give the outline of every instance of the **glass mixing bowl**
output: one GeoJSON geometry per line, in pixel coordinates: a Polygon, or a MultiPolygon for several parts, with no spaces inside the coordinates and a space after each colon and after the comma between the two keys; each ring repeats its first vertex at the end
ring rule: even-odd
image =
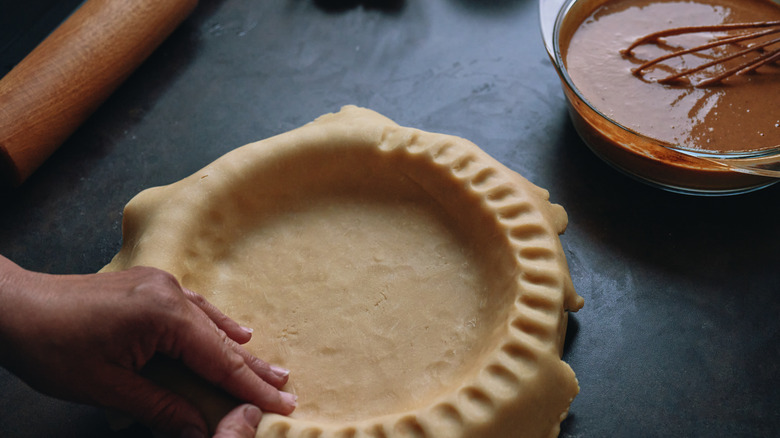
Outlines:
{"type": "Polygon", "coordinates": [[[540,17],[542,34],[547,51],[559,75],[573,125],[582,139],[596,155],[622,172],[651,185],[675,192],[700,195],[722,195],[742,193],[768,186],[780,181],[780,143],[775,147],[748,152],[714,153],[695,150],[655,139],[631,130],[607,116],[583,96],[574,84],[565,67],[561,53],[561,35],[574,30],[597,7],[608,0],[540,0],[540,17]]]}

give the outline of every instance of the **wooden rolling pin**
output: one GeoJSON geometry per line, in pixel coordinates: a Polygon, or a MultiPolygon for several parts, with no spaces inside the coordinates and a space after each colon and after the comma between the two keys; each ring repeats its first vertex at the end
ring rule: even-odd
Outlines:
{"type": "Polygon", "coordinates": [[[30,176],[173,31],[197,5],[197,0],[88,0],[78,9],[0,81],[0,176],[17,186],[30,176]]]}

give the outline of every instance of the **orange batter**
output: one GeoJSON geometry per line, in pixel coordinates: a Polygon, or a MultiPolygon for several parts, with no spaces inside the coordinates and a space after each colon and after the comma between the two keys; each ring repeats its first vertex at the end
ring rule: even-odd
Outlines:
{"type": "MultiPolygon", "coordinates": [[[[573,82],[585,98],[597,109],[624,127],[652,138],[693,150],[713,152],[734,152],[757,151],[780,146],[780,66],[776,63],[762,67],[752,74],[734,76],[718,84],[697,89],[689,83],[666,85],[653,81],[669,74],[668,70],[658,69],[648,71],[644,79],[632,74],[631,70],[643,62],[669,52],[669,48],[653,44],[637,47],[629,57],[620,53],[639,37],[661,30],[675,27],[774,20],[780,20],[780,5],[768,0],[608,0],[582,21],[576,31],[562,32],[561,49],[566,68],[573,82]]],[[[665,43],[675,47],[689,47],[701,44],[714,36],[699,34],[667,38],[665,43]]],[[[688,67],[703,62],[701,58],[689,57],[683,58],[688,67]]],[[[679,65],[671,64],[671,69],[679,69],[679,65]]]]}

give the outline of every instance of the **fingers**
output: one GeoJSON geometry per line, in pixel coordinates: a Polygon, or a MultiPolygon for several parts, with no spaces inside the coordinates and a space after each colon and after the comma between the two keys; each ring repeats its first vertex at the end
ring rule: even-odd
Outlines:
{"type": "Polygon", "coordinates": [[[239,345],[249,341],[251,337],[251,329],[241,326],[200,295],[188,289],[182,287],[185,296],[209,317],[216,325],[221,330],[228,336],[227,344],[242,356],[248,365],[259,377],[277,388],[281,389],[288,381],[289,370],[279,367],[273,366],[252,355],[239,345]]]}
{"type": "Polygon", "coordinates": [[[234,409],[223,418],[218,425],[215,433],[214,438],[254,438],[256,433],[257,427],[262,417],[262,413],[260,409],[252,405],[246,404],[234,409]]]}
{"type": "Polygon", "coordinates": [[[265,411],[273,412],[285,415],[290,414],[297,406],[297,399],[291,394],[281,391],[262,379],[253,371],[239,354],[231,351],[223,355],[224,360],[215,361],[199,369],[197,365],[190,365],[193,369],[207,379],[220,386],[241,400],[246,400],[255,404],[265,411]]]}
{"type": "Polygon", "coordinates": [[[206,437],[208,429],[205,421],[197,408],[181,396],[158,386],[152,382],[130,371],[121,369],[117,377],[117,381],[122,383],[120,388],[106,388],[105,400],[99,400],[102,405],[114,408],[127,413],[147,426],[168,436],[206,437]]]}
{"type": "MultiPolygon", "coordinates": [[[[161,352],[181,359],[185,365],[207,380],[221,387],[236,397],[254,404],[264,411],[273,412],[286,415],[292,412],[297,405],[296,397],[291,394],[281,391],[261,378],[245,360],[246,355],[239,353],[228,338],[220,333],[204,316],[200,318],[196,317],[185,319],[184,323],[174,326],[170,334],[174,339],[174,350],[161,352]]],[[[253,362],[255,367],[263,367],[253,362]]]]}
{"type": "Polygon", "coordinates": [[[190,319],[191,327],[180,333],[179,348],[183,362],[194,371],[211,382],[220,386],[236,397],[253,403],[265,411],[287,415],[297,407],[297,399],[294,395],[278,390],[287,383],[289,371],[278,367],[274,367],[248,353],[238,344],[247,342],[251,336],[251,332],[242,327],[199,294],[182,287],[184,295],[207,317],[205,321],[198,321],[198,318],[190,319]]]}
{"type": "Polygon", "coordinates": [[[250,368],[256,374],[262,379],[278,389],[281,389],[287,383],[290,371],[277,366],[273,366],[249,353],[246,349],[229,339],[226,339],[226,343],[237,353],[243,358],[245,362],[250,368]]]}
{"type": "Polygon", "coordinates": [[[279,367],[273,366],[262,360],[252,355],[246,350],[239,345],[249,341],[251,337],[251,329],[241,326],[200,295],[186,288],[182,287],[185,296],[207,315],[229,338],[228,343],[234,350],[242,356],[247,364],[259,377],[273,386],[280,389],[288,382],[289,370],[279,367]]]}
{"type": "Polygon", "coordinates": [[[223,313],[215,306],[209,302],[202,296],[182,286],[182,290],[186,297],[197,306],[222,330],[233,340],[240,344],[244,344],[250,340],[252,333],[252,329],[240,326],[238,323],[223,313]]]}

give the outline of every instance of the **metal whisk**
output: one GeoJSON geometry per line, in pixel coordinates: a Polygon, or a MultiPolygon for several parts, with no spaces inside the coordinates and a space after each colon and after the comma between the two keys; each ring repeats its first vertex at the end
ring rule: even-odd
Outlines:
{"type": "Polygon", "coordinates": [[[658,43],[661,38],[686,34],[705,32],[749,31],[738,35],[718,38],[709,43],[686,49],[677,50],[646,62],[631,71],[636,75],[643,78],[645,70],[652,66],[669,59],[725,45],[747,42],[743,49],[702,64],[693,68],[683,70],[655,81],[664,84],[673,83],[684,77],[736,58],[751,54],[757,54],[721,72],[714,76],[695,83],[695,87],[703,87],[717,83],[733,75],[741,75],[755,70],[764,65],[780,60],[780,37],[771,38],[755,43],[750,42],[767,36],[780,33],[780,21],[727,24],[706,26],[697,26],[673,28],[653,33],[638,39],[627,48],[621,52],[625,56],[629,56],[636,47],[646,44],[658,43]]]}

